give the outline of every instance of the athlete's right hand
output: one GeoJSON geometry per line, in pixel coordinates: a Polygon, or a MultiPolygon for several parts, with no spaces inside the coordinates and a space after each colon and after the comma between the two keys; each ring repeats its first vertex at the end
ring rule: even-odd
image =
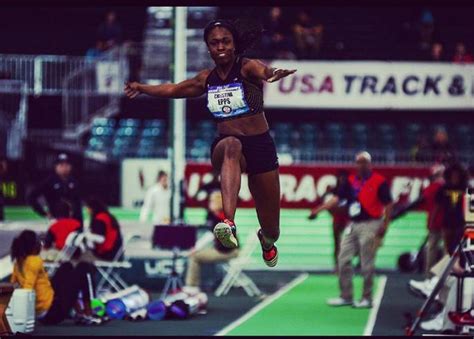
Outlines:
{"type": "Polygon", "coordinates": [[[125,85],[124,91],[128,98],[132,99],[136,97],[141,93],[138,88],[139,84],[138,82],[126,82],[125,85]]]}

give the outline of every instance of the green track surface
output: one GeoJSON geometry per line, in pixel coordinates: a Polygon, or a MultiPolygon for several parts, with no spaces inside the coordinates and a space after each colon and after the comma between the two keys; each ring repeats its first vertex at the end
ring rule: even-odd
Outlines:
{"type": "MultiPolygon", "coordinates": [[[[280,252],[279,262],[278,266],[282,268],[328,269],[333,268],[333,256],[332,219],[328,213],[321,213],[317,220],[311,221],[307,219],[309,211],[298,209],[282,209],[281,214],[281,235],[278,245],[280,252]]],[[[401,253],[418,249],[426,234],[426,214],[422,212],[412,212],[392,223],[386,236],[384,245],[377,254],[377,268],[388,269],[396,268],[398,257],[401,253]]],[[[258,224],[255,209],[238,209],[235,220],[237,224],[240,241],[244,243],[249,232],[255,233],[258,224]]],[[[6,220],[15,221],[40,220],[40,218],[27,207],[7,207],[6,212],[6,220]]],[[[185,214],[185,219],[190,224],[204,224],[206,212],[203,208],[187,208],[185,214]]],[[[138,221],[139,210],[118,208],[111,208],[111,212],[115,214],[118,219],[124,221],[138,221]]],[[[261,264],[260,251],[254,251],[254,259],[261,264]]]]}
{"type": "MultiPolygon", "coordinates": [[[[363,335],[370,311],[366,309],[354,309],[350,307],[330,307],[325,304],[327,298],[337,296],[339,292],[336,276],[324,275],[312,275],[248,319],[226,335],[267,335],[271,336],[294,335],[363,335]]],[[[354,287],[355,299],[360,298],[362,279],[357,276],[354,280],[354,287]]],[[[378,286],[378,279],[375,279],[374,286],[378,286]]]]}

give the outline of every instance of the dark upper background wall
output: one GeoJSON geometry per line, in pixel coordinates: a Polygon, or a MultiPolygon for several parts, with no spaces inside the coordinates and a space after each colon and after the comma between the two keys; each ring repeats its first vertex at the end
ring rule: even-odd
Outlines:
{"type": "Polygon", "coordinates": [[[87,49],[95,45],[96,32],[108,9],[116,10],[118,21],[122,24],[125,40],[141,41],[146,21],[146,6],[108,7],[83,7],[79,8],[69,7],[45,7],[37,6],[7,7],[3,6],[0,10],[0,53],[13,54],[47,54],[70,55],[84,55],[87,49]]]}

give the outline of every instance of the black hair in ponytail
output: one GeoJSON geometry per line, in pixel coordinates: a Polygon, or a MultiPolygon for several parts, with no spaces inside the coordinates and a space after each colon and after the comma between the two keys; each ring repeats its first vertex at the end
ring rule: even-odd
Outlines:
{"type": "Polygon", "coordinates": [[[222,27],[227,29],[232,35],[236,49],[235,53],[238,55],[242,55],[246,51],[254,47],[261,40],[263,29],[260,23],[250,19],[238,19],[234,20],[215,20],[208,23],[204,29],[204,40],[207,45],[207,40],[210,33],[215,27],[222,27]]]}
{"type": "Polygon", "coordinates": [[[21,272],[22,271],[23,261],[30,255],[34,255],[38,254],[41,248],[40,239],[34,231],[28,230],[24,230],[21,234],[14,239],[11,246],[11,259],[16,262],[21,272]]]}

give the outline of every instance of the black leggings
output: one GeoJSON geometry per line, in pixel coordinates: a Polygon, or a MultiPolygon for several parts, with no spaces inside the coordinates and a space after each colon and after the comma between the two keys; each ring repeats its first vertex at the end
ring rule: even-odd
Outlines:
{"type": "Polygon", "coordinates": [[[91,296],[90,296],[87,278],[87,274],[88,272],[93,279],[94,266],[88,263],[81,262],[75,267],[70,263],[64,263],[59,267],[51,281],[54,292],[54,297],[52,305],[45,316],[39,320],[42,324],[51,325],[58,324],[68,317],[70,311],[77,301],[79,292],[82,292],[84,303],[88,302],[90,303],[91,296]]]}

